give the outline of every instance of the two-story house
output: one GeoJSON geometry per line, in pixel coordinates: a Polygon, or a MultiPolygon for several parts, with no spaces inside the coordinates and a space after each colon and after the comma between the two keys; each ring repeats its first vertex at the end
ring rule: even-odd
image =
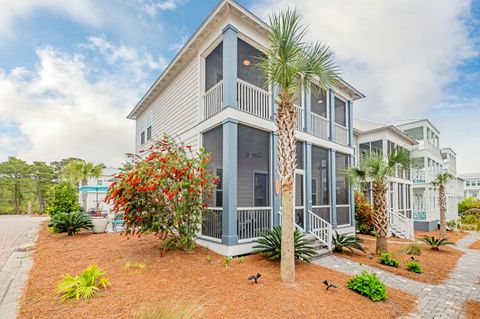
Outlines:
{"type": "Polygon", "coordinates": [[[454,177],[448,181],[445,188],[447,208],[446,217],[447,221],[449,220],[458,219],[458,204],[460,200],[464,197],[464,182],[462,178],[458,175],[457,170],[456,152],[449,147],[441,149],[441,154],[443,162],[443,171],[450,174],[454,177]]]}
{"type": "MultiPolygon", "coordinates": [[[[127,117],[136,121],[136,150],[144,149],[157,138],[166,133],[195,148],[203,146],[211,155],[210,169],[222,179],[208,203],[211,210],[203,219],[199,243],[225,255],[237,255],[250,252],[256,238],[264,231],[280,223],[280,190],[277,157],[277,135],[274,122],[276,110],[276,91],[265,85],[265,78],[257,66],[257,60],[268,45],[268,25],[235,1],[223,0],[215,8],[184,46],[127,117]]],[[[353,110],[353,102],[365,96],[341,79],[338,86],[331,90],[316,95],[305,89],[297,92],[295,104],[298,116],[296,135],[297,141],[297,165],[295,177],[294,205],[296,227],[325,241],[332,234],[325,232],[329,225],[341,232],[354,233],[353,192],[344,179],[343,170],[351,165],[353,157],[353,110]]]]}
{"type": "Polygon", "coordinates": [[[464,197],[474,197],[480,199],[480,171],[479,173],[475,173],[461,174],[461,177],[464,181],[464,197]]]}
{"type": "MultiPolygon", "coordinates": [[[[354,146],[356,162],[360,162],[363,156],[374,153],[381,153],[386,160],[389,153],[398,148],[404,148],[411,152],[413,148],[418,142],[394,126],[385,124],[377,123],[371,121],[354,119],[354,146]]],[[[404,170],[397,166],[393,175],[389,177],[387,195],[387,201],[389,213],[390,232],[396,236],[404,238],[414,238],[414,233],[412,207],[412,197],[413,191],[410,170],[404,170]]],[[[371,186],[365,190],[367,198],[371,201],[373,197],[371,186]]]]}

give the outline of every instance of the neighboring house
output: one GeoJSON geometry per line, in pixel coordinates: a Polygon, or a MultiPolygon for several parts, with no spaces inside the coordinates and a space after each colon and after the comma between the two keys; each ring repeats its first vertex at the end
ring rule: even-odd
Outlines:
{"type": "MultiPolygon", "coordinates": [[[[257,59],[268,46],[267,24],[234,1],[224,0],[219,3],[127,117],[136,121],[136,151],[143,149],[166,133],[195,148],[202,146],[213,156],[209,168],[222,179],[208,203],[212,211],[203,220],[199,243],[225,255],[237,255],[250,252],[256,238],[265,230],[279,224],[280,213],[279,182],[277,155],[277,138],[274,121],[276,109],[274,89],[265,87],[264,77],[256,66],[257,59]]],[[[325,245],[331,237],[330,226],[342,233],[354,233],[353,192],[344,179],[343,170],[351,165],[353,158],[353,142],[352,111],[354,101],[365,96],[341,79],[338,86],[330,91],[315,95],[304,89],[297,93],[295,103],[298,116],[296,136],[298,140],[294,198],[295,220],[298,227],[314,236],[325,245]]]]}
{"type": "Polygon", "coordinates": [[[459,175],[461,176],[461,177],[464,181],[464,197],[475,197],[479,199],[480,199],[480,172],[476,173],[468,173],[459,175]]]}
{"type": "MultiPolygon", "coordinates": [[[[437,175],[444,171],[444,162],[440,146],[440,133],[430,121],[426,119],[411,121],[396,125],[398,128],[418,142],[418,144],[413,146],[412,157],[412,165],[411,176],[413,183],[413,213],[415,229],[427,231],[431,231],[438,228],[439,218],[439,207],[438,190],[431,184],[437,175]]],[[[453,204],[454,200],[450,197],[451,203],[447,203],[447,220],[457,218],[458,216],[458,208],[453,204]]],[[[450,171],[455,165],[455,172],[454,176],[456,176],[456,165],[454,159],[447,160],[446,169],[450,171]]],[[[448,152],[449,156],[455,155],[454,151],[448,152]]],[[[458,180],[450,184],[457,184],[458,180]]],[[[453,185],[450,191],[453,192],[453,185]]]]}
{"type": "MultiPolygon", "coordinates": [[[[94,211],[97,207],[97,203],[100,211],[107,213],[110,211],[111,205],[104,202],[107,191],[106,191],[112,182],[115,176],[119,173],[118,169],[112,167],[108,167],[103,169],[101,175],[97,178],[91,178],[88,180],[87,187],[91,188],[87,192],[87,211],[94,211]],[[98,187],[99,191],[94,189],[98,187]]],[[[84,192],[79,192],[79,202],[82,206],[82,193],[84,192]]]]}
{"type": "MultiPolygon", "coordinates": [[[[381,153],[386,158],[389,153],[395,148],[404,148],[411,151],[418,142],[394,126],[376,123],[370,121],[354,119],[354,134],[356,138],[355,148],[356,160],[361,161],[362,156],[373,153],[381,153]]],[[[414,233],[412,207],[412,181],[410,177],[410,170],[404,170],[399,167],[395,170],[394,175],[390,177],[388,182],[387,201],[390,214],[390,231],[396,236],[406,238],[414,238],[414,233]]],[[[371,201],[373,197],[371,186],[366,192],[367,198],[371,201]]]]}
{"type": "Polygon", "coordinates": [[[444,172],[450,173],[453,177],[447,184],[445,188],[447,204],[447,210],[446,217],[447,221],[459,218],[458,217],[458,204],[460,200],[464,198],[464,180],[457,173],[456,158],[457,154],[450,148],[441,148],[441,153],[443,161],[443,168],[444,172]]]}

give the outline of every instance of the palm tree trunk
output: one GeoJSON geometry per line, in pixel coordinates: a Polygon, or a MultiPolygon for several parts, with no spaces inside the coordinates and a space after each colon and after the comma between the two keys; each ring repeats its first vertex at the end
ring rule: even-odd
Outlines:
{"type": "Polygon", "coordinates": [[[387,238],[388,229],[389,225],[389,219],[386,198],[387,187],[386,187],[385,183],[373,183],[374,210],[374,223],[376,231],[376,255],[388,251],[387,238]]]}
{"type": "MultiPolygon", "coordinates": [[[[86,191],[82,191],[82,205],[85,211],[87,211],[87,203],[88,193],[86,191]]],[[[87,186],[88,182],[88,180],[87,179],[83,179],[82,182],[82,186],[87,186]]]]}
{"type": "Polygon", "coordinates": [[[442,238],[446,237],[446,202],[445,187],[444,185],[440,185],[439,190],[439,196],[440,216],[440,238],[442,238]]]}
{"type": "Polygon", "coordinates": [[[290,283],[295,283],[294,235],[293,188],[296,161],[296,146],[295,133],[296,113],[292,102],[293,94],[288,92],[280,92],[279,97],[280,100],[276,118],[276,123],[279,140],[278,146],[279,162],[279,168],[282,186],[281,191],[281,196],[282,218],[281,225],[282,229],[281,248],[281,263],[280,272],[281,280],[290,283]]]}

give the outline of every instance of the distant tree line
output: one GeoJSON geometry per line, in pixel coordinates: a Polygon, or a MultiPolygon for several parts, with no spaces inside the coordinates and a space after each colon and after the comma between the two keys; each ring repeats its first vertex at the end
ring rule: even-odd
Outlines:
{"type": "Polygon", "coordinates": [[[54,187],[62,183],[67,183],[77,187],[80,182],[85,186],[89,177],[98,177],[105,166],[102,164],[94,164],[79,158],[72,157],[49,163],[39,161],[35,161],[31,164],[25,161],[15,157],[9,157],[7,161],[0,163],[0,214],[21,214],[26,213],[30,210],[35,213],[43,213],[47,208],[50,199],[54,191],[54,187]]]}

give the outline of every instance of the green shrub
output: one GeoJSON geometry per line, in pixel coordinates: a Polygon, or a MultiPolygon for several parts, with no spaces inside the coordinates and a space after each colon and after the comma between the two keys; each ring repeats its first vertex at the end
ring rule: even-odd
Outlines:
{"type": "Polygon", "coordinates": [[[224,266],[225,268],[229,266],[231,263],[233,259],[231,256],[224,256],[223,258],[224,262],[224,266]]]}
{"type": "Polygon", "coordinates": [[[417,255],[417,256],[421,255],[421,250],[420,245],[416,242],[414,242],[409,244],[402,250],[405,254],[412,255],[417,255]]]}
{"type": "Polygon", "coordinates": [[[476,208],[480,208],[480,200],[474,197],[466,197],[465,199],[458,203],[458,210],[460,215],[464,215],[465,212],[471,209],[476,208]]]}
{"type": "Polygon", "coordinates": [[[410,261],[406,263],[406,266],[407,270],[417,273],[422,273],[422,269],[420,263],[417,261],[410,261]]]}
{"type": "Polygon", "coordinates": [[[361,234],[365,234],[370,235],[375,232],[373,216],[374,212],[372,204],[368,202],[363,192],[355,192],[354,200],[355,206],[355,219],[356,225],[355,229],[361,234]]]}
{"type": "Polygon", "coordinates": [[[439,247],[447,245],[456,245],[452,242],[448,241],[448,238],[437,238],[433,236],[431,237],[424,235],[419,240],[427,244],[431,247],[432,250],[439,250],[439,247]]]}
{"type": "Polygon", "coordinates": [[[472,225],[477,223],[477,216],[473,215],[464,215],[461,219],[462,223],[472,225]]]}
{"type": "MultiPolygon", "coordinates": [[[[254,249],[253,253],[257,253],[266,254],[268,259],[273,260],[280,259],[281,255],[281,226],[275,226],[274,228],[266,231],[257,241],[257,245],[252,248],[254,249]]],[[[312,246],[309,242],[304,235],[297,230],[294,230],[294,243],[295,257],[308,262],[309,258],[313,257],[315,255],[315,251],[312,246]]]]}
{"type": "Polygon", "coordinates": [[[54,186],[50,194],[50,198],[48,202],[48,206],[46,212],[52,216],[61,213],[69,213],[81,210],[78,200],[78,195],[76,187],[73,186],[69,183],[63,182],[54,186]]]}
{"type": "Polygon", "coordinates": [[[246,259],[245,256],[241,256],[234,259],[237,261],[237,264],[241,264],[245,262],[246,259]]]}
{"type": "Polygon", "coordinates": [[[94,297],[100,290],[100,287],[106,288],[110,284],[108,278],[104,276],[105,272],[99,268],[96,264],[92,264],[79,275],[75,276],[67,274],[64,275],[62,280],[58,286],[58,290],[62,295],[62,300],[65,300],[74,298],[78,300],[81,298],[86,299],[94,297]]]}
{"type": "Polygon", "coordinates": [[[360,275],[356,275],[351,278],[347,283],[348,288],[369,298],[373,301],[381,301],[387,299],[387,295],[385,285],[377,277],[375,273],[370,273],[364,270],[360,275]]]}
{"type": "Polygon", "coordinates": [[[52,216],[48,226],[52,228],[54,232],[59,233],[67,232],[68,236],[73,236],[78,233],[82,229],[90,229],[92,226],[92,222],[90,217],[87,213],[79,212],[66,213],[62,212],[63,213],[58,213],[52,216]]]}
{"type": "Polygon", "coordinates": [[[363,240],[354,236],[342,234],[341,236],[336,230],[335,234],[332,238],[332,242],[334,249],[335,252],[343,253],[344,249],[348,249],[351,252],[353,252],[353,249],[356,249],[366,253],[364,249],[359,243],[363,243],[363,240]]]}
{"type": "Polygon", "coordinates": [[[394,257],[393,253],[384,252],[386,253],[381,253],[380,258],[379,256],[378,262],[385,265],[393,267],[399,267],[400,262],[396,259],[394,257]]]}

